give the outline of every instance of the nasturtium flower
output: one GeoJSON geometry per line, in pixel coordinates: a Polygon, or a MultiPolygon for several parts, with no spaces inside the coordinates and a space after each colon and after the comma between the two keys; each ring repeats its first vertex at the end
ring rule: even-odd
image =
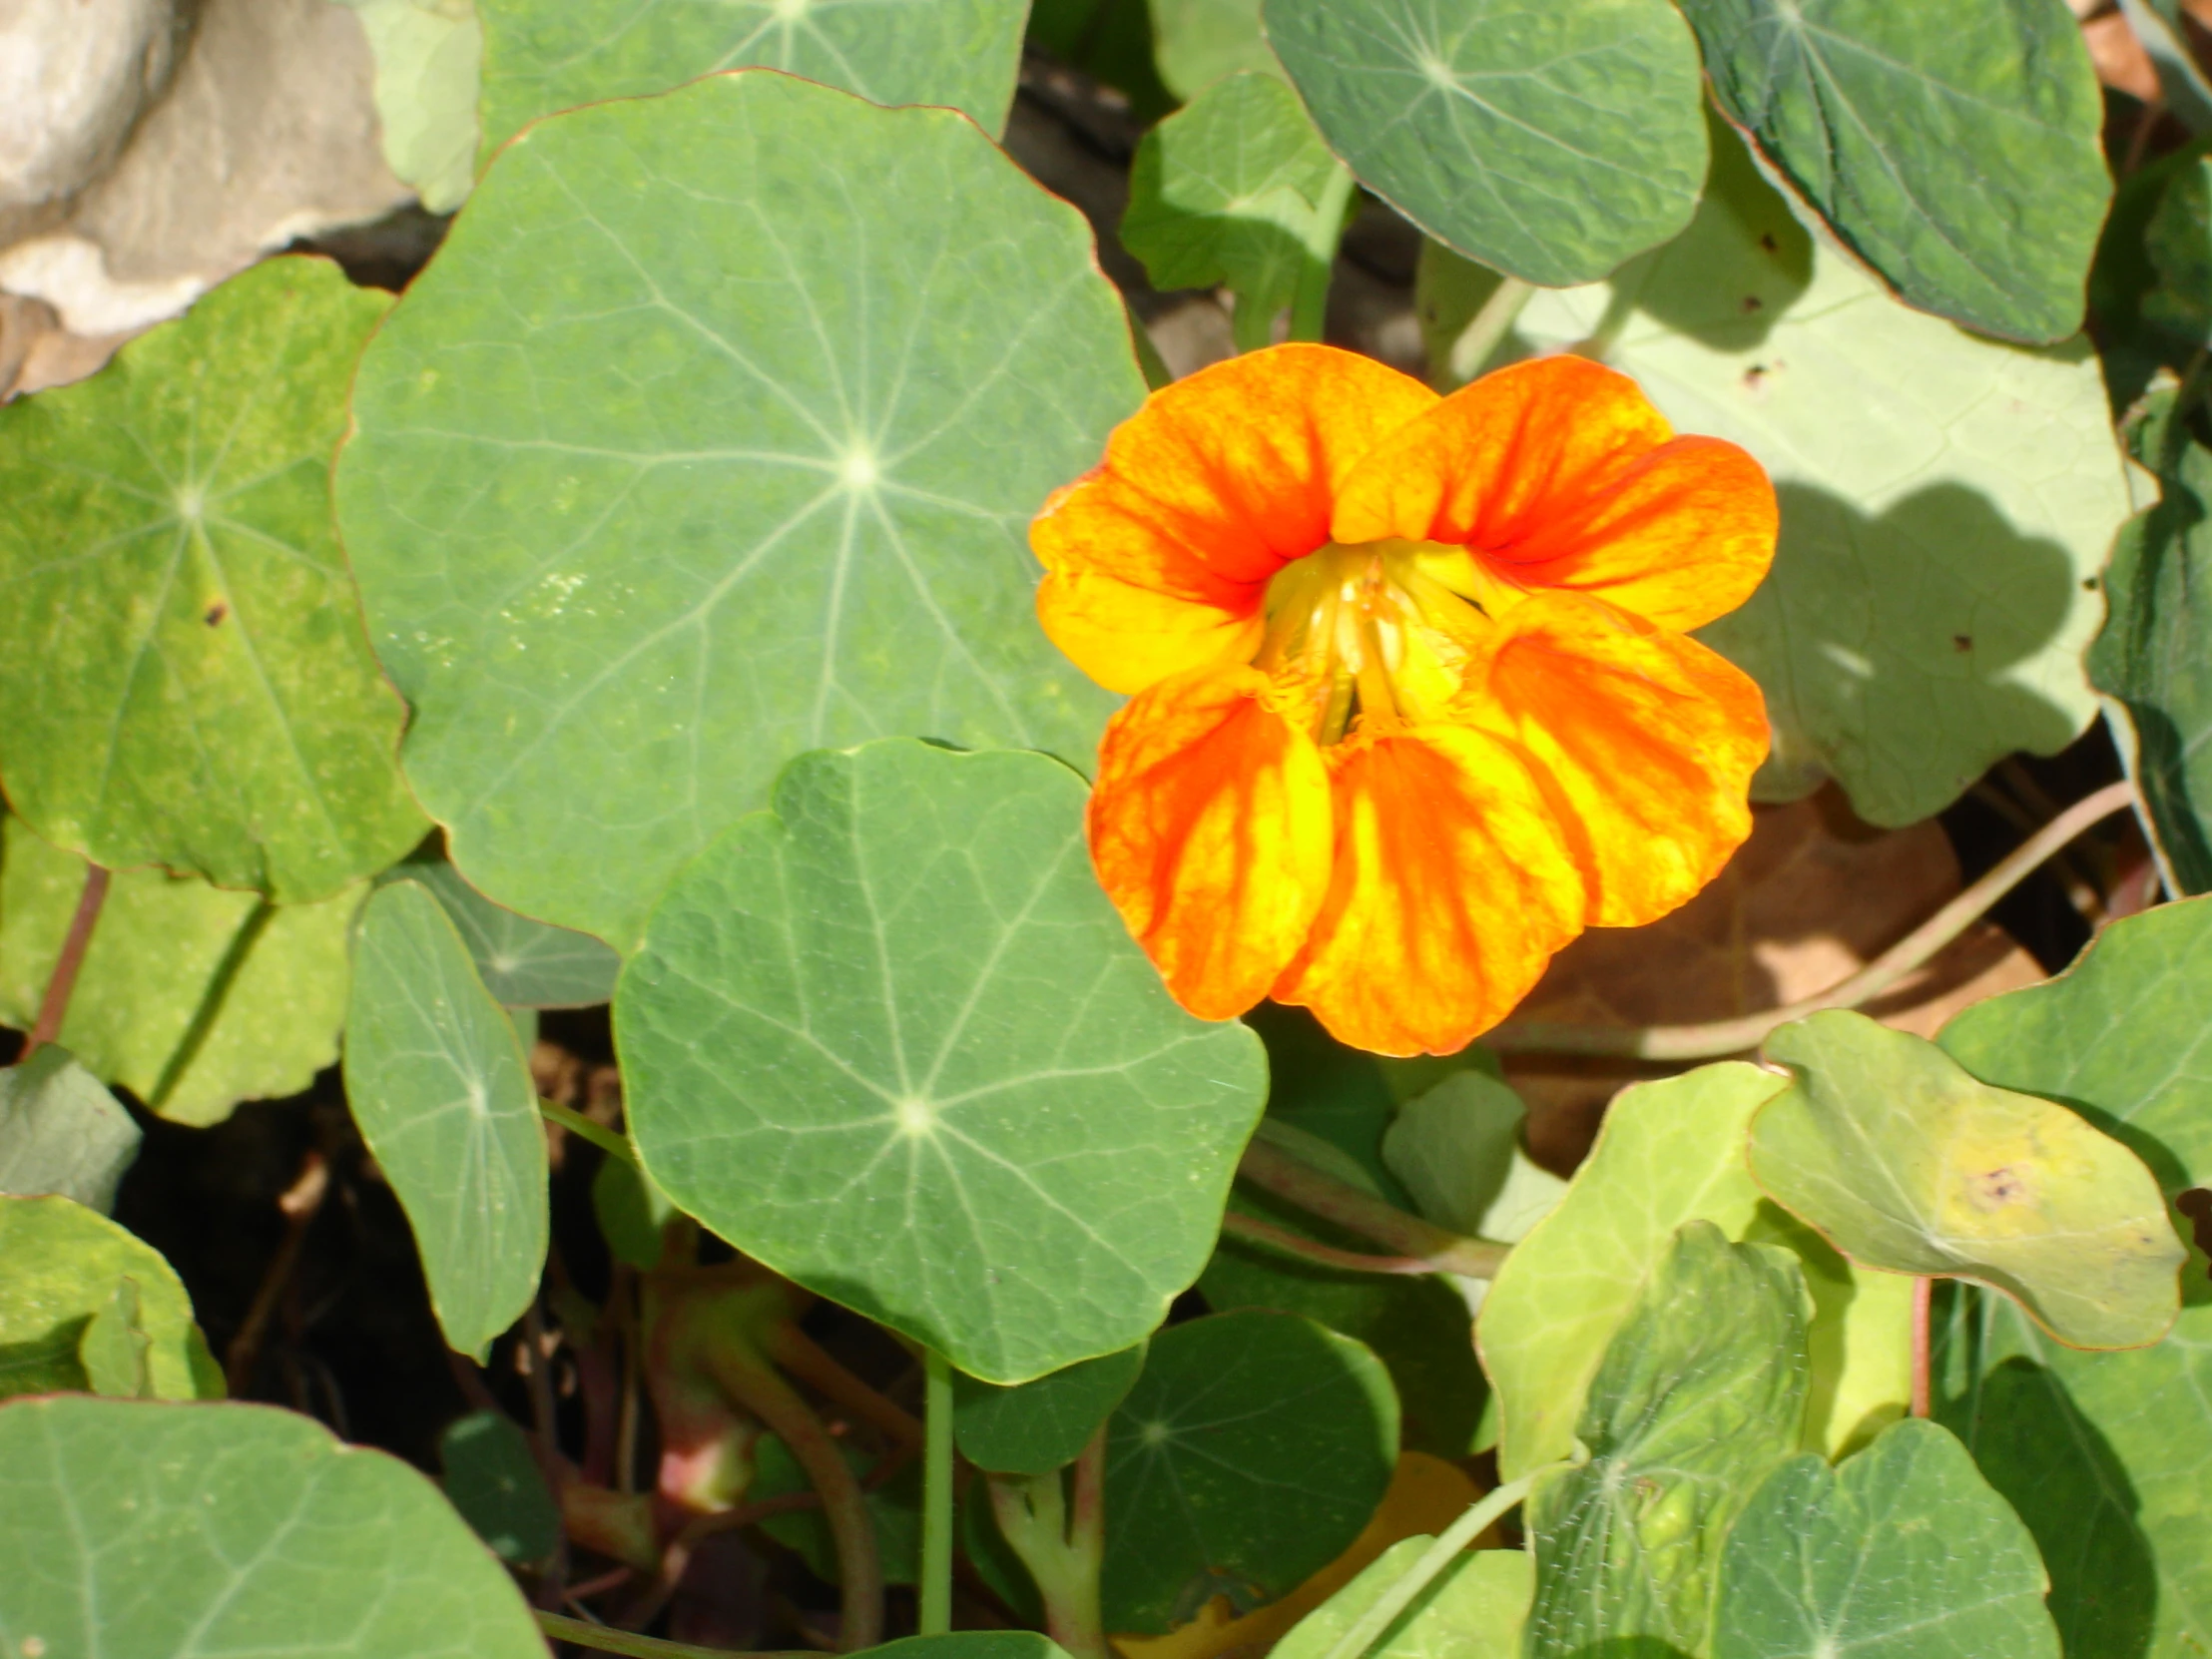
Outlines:
{"type": "Polygon", "coordinates": [[[1638,925],[1674,909],[1710,880],[1749,832],[1748,781],[1769,746],[1763,699],[1751,679],[1686,634],[1747,599],[1772,561],[1777,519],[1772,485],[1746,452],[1717,438],[1675,435],[1630,379],[1586,359],[1549,357],[1498,370],[1445,398],[1372,358],[1298,343],[1240,356],[1163,388],[1112,434],[1102,466],[1054,495],[1031,527],[1046,572],[1037,603],[1046,632],[1091,678],[1132,698],[1106,729],[1087,829],[1099,879],[1181,1004],[1204,1018],[1231,1018],[1267,997],[1308,1006],[1340,1040],[1382,1053],[1452,1052],[1499,1021],[1534,983],[1550,956],[1586,926],[1638,925]]]}

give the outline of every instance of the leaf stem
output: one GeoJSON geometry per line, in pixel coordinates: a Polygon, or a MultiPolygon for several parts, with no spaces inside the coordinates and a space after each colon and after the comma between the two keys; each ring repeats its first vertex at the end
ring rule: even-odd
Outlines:
{"type": "Polygon", "coordinates": [[[1112,1659],[1101,1610],[1100,1578],[1104,1549],[1103,1483],[1106,1428],[1100,1425],[1073,1466],[1074,1499],[1070,1510],[1062,1469],[1027,1475],[989,1473],[984,1477],[993,1513],[1003,1536],[1029,1572],[1044,1606],[1047,1635],[1074,1659],[1112,1659]]]}
{"type": "Polygon", "coordinates": [[[1523,1499],[1536,1480],[1553,1470],[1569,1466],[1564,1460],[1543,1466],[1492,1490],[1445,1529],[1415,1561],[1329,1649],[1324,1659],[1359,1659],[1474,1538],[1523,1499]]]}
{"type": "Polygon", "coordinates": [[[1256,1140],[1246,1149],[1237,1171],[1241,1177],[1313,1214],[1420,1261],[1427,1272],[1446,1272],[1484,1281],[1494,1277],[1510,1249],[1506,1246],[1455,1234],[1346,1184],[1264,1140],[1256,1140]]]}
{"type": "Polygon", "coordinates": [[[1251,1216],[1232,1210],[1223,1216],[1222,1232],[1319,1266],[1348,1271],[1394,1275],[1429,1275],[1438,1271],[1432,1263],[1419,1257],[1371,1255],[1337,1249],[1251,1216]]]}
{"type": "Polygon", "coordinates": [[[1912,1362],[1910,1413],[1917,1418],[1931,1415],[1932,1398],[1931,1354],[1931,1317],[1933,1278],[1924,1276],[1914,1280],[1912,1311],[1912,1362]]]}
{"type": "Polygon", "coordinates": [[[953,1395],[950,1363],[934,1350],[924,1350],[924,1446],[917,1634],[925,1636],[950,1632],[950,1617],[953,1511],[953,1395]]]}
{"type": "Polygon", "coordinates": [[[1495,1028],[1481,1040],[1495,1052],[1615,1056],[1666,1061],[1707,1060],[1754,1049],[1777,1027],[1826,1009],[1860,1007],[1933,959],[2046,859],[2090,827],[2134,802],[2133,785],[2121,780],[2075,803],[1872,963],[1827,990],[1783,1007],[1715,1022],[1673,1026],[1615,1027],[1512,1022],[1495,1028]]]}
{"type": "Polygon", "coordinates": [[[1475,379],[1510,329],[1536,289],[1533,283],[1505,275],[1449,346],[1446,362],[1446,373],[1454,386],[1475,379]]]}
{"type": "Polygon", "coordinates": [[[641,1659],[820,1659],[819,1655],[807,1651],[743,1653],[735,1650],[706,1647],[643,1635],[540,1609],[535,1614],[540,1630],[548,1636],[594,1650],[641,1659]]]}
{"type": "Polygon", "coordinates": [[[537,1105],[544,1118],[634,1168],[640,1167],[634,1148],[626,1136],[602,1125],[568,1107],[540,1096],[537,1105]]]}
{"type": "Polygon", "coordinates": [[[1313,240],[1308,244],[1292,298],[1289,338],[1296,341],[1319,341],[1325,337],[1327,300],[1333,283],[1335,262],[1344,232],[1356,182],[1350,170],[1339,166],[1322,192],[1315,208],[1313,240]]]}
{"type": "Polygon", "coordinates": [[[81,966],[110,885],[110,870],[88,860],[83,887],[60,952],[45,989],[35,1021],[18,1061],[29,1058],[39,1047],[57,1041],[81,966]]]}

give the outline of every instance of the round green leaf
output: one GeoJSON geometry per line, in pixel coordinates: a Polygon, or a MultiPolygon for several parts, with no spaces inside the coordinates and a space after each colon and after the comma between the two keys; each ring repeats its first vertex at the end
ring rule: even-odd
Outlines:
{"type": "MultiPolygon", "coordinates": [[[[2086,1354],[2054,1344],[2004,1297],[1981,1295],[1966,1324],[1974,1369],[1957,1378],[1951,1420],[1969,1438],[1981,1467],[2034,1533],[2052,1577],[2050,1604],[2069,1654],[2084,1659],[2179,1659],[2193,1647],[2212,1651],[2212,1288],[2196,1253],[2183,1278],[2185,1306],[2174,1334],[2150,1349],[2086,1354]]],[[[2212,1031],[2202,1014],[2212,993],[2212,897],[2160,905],[2107,926],[2072,967],[2056,979],[1974,1005],[1943,1028],[1940,1044],[1984,1082],[2063,1100],[2134,1149],[2169,1195],[2212,1184],[2212,1031]]]]}
{"type": "Polygon", "coordinates": [[[0,1648],[12,1655],[193,1655],[197,1659],[253,1659],[278,1653],[330,1659],[544,1659],[546,1646],[514,1582],[423,1475],[383,1452],[343,1445],[314,1420],[290,1412],[246,1404],[168,1404],[68,1397],[18,1401],[0,1408],[0,1555],[9,1565],[0,1593],[0,1648]]]}
{"type": "Polygon", "coordinates": [[[954,1432],[960,1453],[979,1468],[999,1473],[1042,1474],[1071,1463],[1128,1392],[1142,1369],[1146,1351],[1141,1345],[1093,1359],[1012,1387],[1001,1387],[955,1373],[954,1432]]]}
{"type": "Polygon", "coordinates": [[[139,1151],[142,1133],[127,1111],[64,1047],[48,1043],[20,1064],[0,1071],[0,1193],[22,1196],[59,1195],[104,1213],[111,1211],[118,1182],[139,1151]]]}
{"type": "Polygon", "coordinates": [[[321,898],[398,857],[425,830],[392,762],[403,714],[361,643],[358,609],[331,530],[327,466],[344,423],[344,391],[364,337],[390,301],[350,284],[328,261],[281,258],[253,269],[204,297],[189,315],[125,346],[114,364],[89,380],[0,408],[0,595],[16,624],[0,632],[0,766],[11,807],[47,838],[113,868],[155,862],[285,900],[321,898]]]}
{"type": "Polygon", "coordinates": [[[535,1295],[548,1243],[547,1161],[534,1087],[513,1025],[484,988],[457,930],[434,896],[415,882],[399,881],[377,890],[363,911],[344,1051],[345,1088],[355,1123],[409,1217],[439,1324],[453,1349],[482,1359],[492,1340],[514,1323],[535,1295]]]}
{"type": "Polygon", "coordinates": [[[1735,1522],[1720,1564],[1711,1650],[1715,1659],[2058,1659],[2059,1639],[2043,1601],[2047,1578],[2026,1527],[1977,1471],[1973,1458],[1949,1431],[1930,1421],[1910,1419],[1894,1424],[1837,1470],[1819,1457],[1796,1458],[1770,1475],[1735,1522]]]}
{"type": "MultiPolygon", "coordinates": [[[[312,903],[273,904],[252,893],[219,889],[197,878],[143,868],[114,874],[61,1028],[60,1038],[98,1078],[130,1089],[152,1110],[172,1121],[201,1126],[221,1121],[243,1100],[283,1097],[303,1091],[336,1057],[350,979],[347,937],[367,888],[364,882],[312,903]]],[[[10,815],[0,825],[0,1021],[29,1029],[67,935],[85,878],[84,861],[47,844],[10,815]]]]}
{"type": "Polygon", "coordinates": [[[136,1304],[127,1323],[145,1338],[145,1382],[155,1395],[171,1398],[221,1397],[224,1382],[194,1322],[189,1297],[174,1271],[158,1252],[107,1218],[69,1199],[0,1197],[0,1396],[86,1388],[92,1385],[82,1350],[89,1330],[110,1308],[122,1283],[132,1285],[136,1304]]]}
{"type": "Polygon", "coordinates": [[[1721,135],[1708,199],[1688,233],[1602,285],[1534,296],[1519,319],[1522,349],[1583,348],[1633,376],[1679,429],[1729,438],[1747,447],[1777,482],[1782,530],[1774,570],[1750,602],[1700,635],[1760,681],[1775,731],[1775,753],[1759,783],[1767,799],[1806,794],[1833,774],[1863,818],[1888,827],[1915,823],[1941,810],[2005,753],[2052,753],[2074,740],[2097,710],[2080,658],[2102,615],[2096,575],[2130,507],[2101,377],[2086,341],[2033,352],[1991,342],[1900,305],[1848,260],[1809,238],[1733,136],[1721,135]]]}
{"type": "MultiPolygon", "coordinates": [[[[1522,1659],[1522,1633],[1533,1590],[1533,1558],[1520,1549],[1480,1549],[1459,1553],[1367,1649],[1368,1659],[1522,1659]]],[[[1355,1622],[1403,1576],[1434,1539],[1417,1534],[1392,1544],[1346,1586],[1310,1614],[1272,1649],[1272,1659],[1326,1659],[1355,1622]]]]}
{"type": "Polygon", "coordinates": [[[499,903],[632,947],[676,868],[742,814],[762,806],[778,768],[803,749],[906,731],[966,745],[1030,744],[1086,760],[1112,700],[1058,656],[1034,624],[1026,524],[1050,490],[1095,463],[1108,431],[1143,395],[1121,302],[1097,270],[1081,215],[1042,193],[969,123],[944,110],[885,111],[780,74],[751,72],[550,120],[503,154],[363,360],[337,497],[379,655],[414,709],[404,762],[467,878],[499,903]]]}
{"type": "Polygon", "coordinates": [[[1003,129],[1014,91],[1026,4],[1021,0],[722,0],[710,5],[662,0],[476,0],[484,31],[482,119],[486,145],[494,148],[534,118],[600,100],[658,93],[717,71],[769,67],[845,90],[881,105],[943,105],[961,110],[992,135],[1003,129]]]}
{"type": "Polygon", "coordinates": [[[1153,286],[1162,289],[1230,285],[1240,304],[1270,315],[1289,303],[1309,259],[1332,257],[1340,224],[1323,222],[1322,203],[1343,170],[1319,138],[1294,92],[1276,76],[1247,72],[1219,82],[1148,132],[1138,147],[1120,234],[1124,246],[1143,263],[1153,286]]]}
{"type": "Polygon", "coordinates": [[[537,1009],[590,1006],[610,1002],[622,959],[594,936],[530,919],[484,898],[443,858],[412,858],[388,871],[385,880],[411,880],[427,888],[442,904],[466,945],[487,991],[504,1007],[537,1009]]]}
{"type": "Polygon", "coordinates": [[[1708,161],[1698,56],[1690,30],[1667,0],[1267,0],[1267,36],[1331,147],[1369,187],[1428,233],[1475,260],[1527,280],[1553,285],[1590,281],[1681,231],[1696,208],[1708,161]]]}
{"type": "Polygon", "coordinates": [[[1759,1184],[1858,1263],[1900,1274],[1968,1278],[2002,1289],[2061,1341],[2080,1348],[2125,1349],[2157,1342],[2177,1313],[2177,1272],[2185,1257],[2153,1175],[2133,1153],[2064,1106],[1980,1083],[1937,1045],[1838,1009],[1783,1027],[1765,1044],[1768,1059],[1790,1067],[1797,1081],[1762,1108],[1751,1130],[1750,1163],[1759,1184]]]}
{"type": "Polygon", "coordinates": [[[1248,71],[1275,74],[1281,71],[1261,32],[1260,0],[1148,0],[1153,48],[1161,82],[1179,99],[1194,99],[1207,87],[1231,74],[1248,71]]]}
{"type": "Polygon", "coordinates": [[[1105,1487],[1108,1540],[1101,1590],[1105,1622],[1112,1631],[1159,1633],[1191,1620],[1218,1594],[1240,1612],[1284,1595],[1347,1548],[1365,1527],[1388,1487],[1397,1452],[1397,1406],[1386,1373],[1368,1348],[1297,1316],[1250,1309],[1170,1326],[1151,1343],[1143,1372],[1110,1423],[1105,1487]]]}
{"type": "Polygon", "coordinates": [[[424,210],[434,214],[452,213],[469,194],[477,148],[482,32],[473,0],[338,0],[352,8],[360,20],[375,60],[374,97],[384,157],[393,174],[416,191],[424,210]]]}
{"type": "Polygon", "coordinates": [[[1960,0],[1938,7],[1895,4],[1895,0],[1684,0],[1683,9],[1697,32],[1716,101],[1802,199],[1909,303],[1995,334],[2028,341],[2054,341],[2080,328],[2088,268],[2113,190],[2101,147],[2102,97],[2074,15],[2050,0],[1960,0]]]}
{"type": "Polygon", "coordinates": [[[446,1426],[439,1436],[439,1455],[448,1500],[499,1558],[520,1564],[547,1561],[561,1540],[561,1518],[526,1434],[501,1410],[488,1408],[467,1413],[446,1426]]]}
{"type": "Polygon", "coordinates": [[[910,740],[887,740],[849,752],[802,756],[778,782],[773,811],[744,820],[688,868],[662,903],[619,985],[613,1012],[632,1132],[648,1172],[680,1207],[774,1270],[912,1336],[982,1380],[1016,1383],[1138,1342],[1197,1275],[1212,1243],[1235,1162],[1260,1112],[1266,1076],[1258,1039],[1242,1025],[1202,1023],[1176,1006],[1096,883],[1083,842],[1083,782],[1054,760],[1028,753],[959,754],[910,740]]]}

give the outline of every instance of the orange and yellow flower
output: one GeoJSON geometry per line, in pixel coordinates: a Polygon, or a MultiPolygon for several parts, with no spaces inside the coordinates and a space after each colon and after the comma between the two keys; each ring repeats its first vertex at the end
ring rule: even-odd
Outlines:
{"type": "Polygon", "coordinates": [[[1636,925],[1671,911],[1708,882],[1749,832],[1748,782],[1769,744],[1762,696],[1746,675],[1685,635],[1747,599],[1772,561],[1777,511],[1769,479],[1741,448],[1713,438],[1676,435],[1627,377],[1578,357],[1542,358],[1497,371],[1445,398],[1372,358],[1296,343],[1238,357],[1163,388],[1112,435],[1102,467],[1054,495],[1031,528],[1046,574],[1037,601],[1045,631],[1093,679],[1133,698],[1108,725],[1089,813],[1090,848],[1103,885],[1183,1006],[1208,1019],[1237,1016],[1265,997],[1307,1005],[1340,1040],[1383,1053],[1453,1052],[1498,1021],[1532,986],[1550,956],[1584,927],[1636,925]]]}

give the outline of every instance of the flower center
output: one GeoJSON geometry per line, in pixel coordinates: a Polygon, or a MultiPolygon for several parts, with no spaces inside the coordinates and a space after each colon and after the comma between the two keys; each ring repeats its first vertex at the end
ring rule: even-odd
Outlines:
{"type": "Polygon", "coordinates": [[[1280,570],[1269,583],[1265,601],[1267,631],[1254,665],[1275,677],[1301,709],[1310,710],[1316,742],[1336,744],[1356,729],[1418,723],[1442,717],[1459,690],[1467,663],[1498,617],[1519,600],[1521,591],[1492,573],[1464,548],[1394,539],[1354,545],[1332,543],[1280,570]]]}

